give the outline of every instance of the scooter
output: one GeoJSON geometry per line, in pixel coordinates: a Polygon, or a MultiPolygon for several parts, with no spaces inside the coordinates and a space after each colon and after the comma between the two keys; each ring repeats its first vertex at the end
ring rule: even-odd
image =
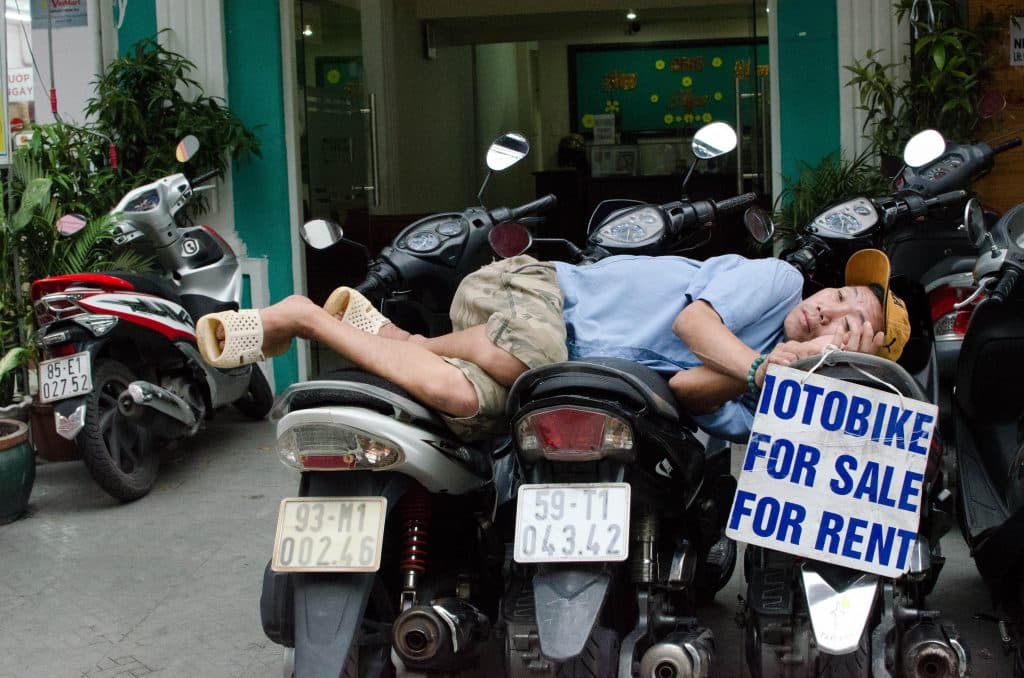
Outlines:
{"type": "MultiPolygon", "coordinates": [[[[748,589],[739,616],[747,636],[747,664],[754,678],[792,675],[963,676],[967,669],[967,653],[952,627],[941,622],[938,612],[924,608],[944,563],[939,539],[950,529],[952,500],[941,464],[942,448],[938,436],[933,436],[927,452],[928,474],[922,479],[920,517],[911,554],[900,576],[884,575],[800,557],[751,543],[745,551],[744,571],[748,589]]],[[[967,193],[959,189],[927,198],[912,194],[874,198],[863,196],[832,205],[813,218],[799,238],[799,246],[783,256],[804,274],[808,290],[841,286],[846,262],[854,252],[884,243],[885,234],[930,216],[930,212],[964,204],[967,193]]],[[[898,364],[862,354],[836,354],[823,374],[868,386],[878,386],[876,379],[895,386],[901,395],[937,405],[938,383],[928,306],[921,286],[904,278],[892,280],[891,289],[907,303],[912,332],[898,364]]],[[[808,370],[814,362],[793,365],[808,370]]]]}
{"type": "MultiPolygon", "coordinates": [[[[438,415],[389,382],[357,370],[343,370],[287,388],[275,406],[278,452],[285,463],[301,473],[297,496],[282,500],[272,558],[266,567],[260,605],[263,628],[269,639],[285,646],[285,675],[301,676],[408,675],[413,672],[477,675],[486,668],[493,636],[491,632],[502,587],[502,543],[490,518],[494,501],[491,464],[492,443],[468,444],[456,439],[438,415]]],[[[391,317],[433,333],[446,330],[448,304],[460,278],[491,259],[487,236],[497,223],[528,217],[556,204],[553,195],[513,209],[470,207],[462,211],[432,215],[407,226],[370,264],[366,278],[357,288],[391,317]]],[[[527,155],[530,146],[524,136],[513,133],[500,136],[488,151],[488,170],[502,170],[527,155]]],[[[302,236],[310,246],[327,247],[344,239],[340,226],[322,220],[303,225],[302,236]]]]}
{"type": "Polygon", "coordinates": [[[957,515],[963,535],[994,602],[1007,619],[999,624],[1007,649],[1014,651],[1014,676],[1024,676],[1024,555],[1022,533],[1024,522],[1024,437],[1022,433],[1024,397],[1019,386],[1023,374],[1019,357],[1024,346],[1024,288],[1017,284],[1024,269],[1024,205],[1018,205],[1007,211],[989,231],[979,205],[971,203],[967,219],[970,238],[980,249],[973,270],[978,302],[968,325],[956,370],[953,405],[954,439],[958,454],[957,474],[958,478],[957,515]]]}
{"type": "MultiPolygon", "coordinates": [[[[630,360],[597,357],[542,366],[523,373],[511,387],[507,407],[513,433],[514,465],[522,479],[514,495],[514,534],[502,612],[506,635],[506,676],[565,675],[614,676],[711,676],[715,635],[694,616],[698,604],[707,602],[728,582],[736,562],[735,544],[724,536],[724,518],[736,485],[730,474],[729,447],[725,441],[700,439],[696,423],[680,410],[663,375],[630,360]]],[[[613,254],[677,252],[679,243],[715,226],[721,216],[754,204],[757,196],[748,194],[721,202],[681,200],[666,204],[620,203],[604,210],[606,217],[592,221],[586,250],[571,250],[571,262],[588,263],[613,254]]],[[[693,146],[698,157],[713,157],[732,150],[736,135],[720,124],[697,131],[693,146]]],[[[771,236],[770,222],[759,212],[747,212],[746,226],[762,243],[771,236]]]]}
{"type": "MultiPolygon", "coordinates": [[[[118,218],[116,243],[154,254],[159,273],[87,272],[38,279],[32,283],[32,302],[38,330],[34,340],[47,359],[39,363],[39,396],[42,403],[53,403],[56,431],[66,439],[76,441],[90,474],[107,493],[124,502],[145,496],[155,484],[163,444],[194,435],[215,409],[231,404],[253,419],[263,418],[271,408],[274,397],[260,367],[249,365],[229,370],[212,369],[198,354],[195,337],[195,319],[208,312],[238,308],[241,294],[241,270],[231,247],[210,227],[181,224],[182,209],[216,173],[210,172],[191,178],[179,173],[129,191],[111,212],[118,218]]],[[[186,137],[179,146],[179,158],[186,160],[199,148],[195,137],[186,137]]],[[[83,219],[63,218],[60,231],[70,235],[85,225],[83,219]]]]}

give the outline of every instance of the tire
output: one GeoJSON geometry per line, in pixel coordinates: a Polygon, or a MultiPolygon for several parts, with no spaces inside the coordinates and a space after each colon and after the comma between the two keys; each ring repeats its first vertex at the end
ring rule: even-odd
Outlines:
{"type": "Polygon", "coordinates": [[[156,436],[150,430],[128,423],[120,414],[117,407],[117,398],[136,377],[135,373],[120,362],[106,358],[97,360],[93,367],[93,389],[86,399],[85,427],[77,438],[84,462],[90,474],[105,492],[122,501],[132,501],[146,495],[154,485],[160,462],[156,436]]]}
{"type": "Polygon", "coordinates": [[[558,667],[555,675],[559,678],[615,678],[618,674],[618,664],[620,640],[613,630],[597,626],[593,631],[580,655],[571,661],[566,662],[558,667]]]}
{"type": "Polygon", "coordinates": [[[736,542],[723,534],[711,548],[704,562],[698,565],[698,572],[695,580],[694,599],[698,606],[708,605],[712,603],[716,594],[728,584],[735,570],[737,562],[737,547],[736,542]]]}
{"type": "Polygon", "coordinates": [[[822,678],[868,678],[870,674],[870,659],[869,652],[868,631],[864,631],[861,636],[857,651],[844,655],[833,655],[823,654],[819,655],[817,677],[822,678]]]}
{"type": "Polygon", "coordinates": [[[258,366],[253,365],[251,378],[248,390],[244,396],[232,404],[244,415],[255,420],[261,420],[269,413],[274,401],[274,397],[263,371],[258,366]]]}

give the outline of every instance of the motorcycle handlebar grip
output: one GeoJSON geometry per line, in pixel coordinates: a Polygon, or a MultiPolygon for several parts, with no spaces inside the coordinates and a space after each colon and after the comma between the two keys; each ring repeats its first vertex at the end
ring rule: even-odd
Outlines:
{"type": "Polygon", "coordinates": [[[928,208],[953,204],[963,201],[967,198],[967,191],[961,189],[940,194],[934,197],[925,200],[925,204],[928,208]]]}
{"type": "Polygon", "coordinates": [[[1016,137],[1005,142],[996,145],[992,147],[992,153],[997,154],[1019,146],[1023,143],[1020,137],[1016,137]]]}
{"type": "Polygon", "coordinates": [[[508,220],[515,220],[526,215],[544,211],[553,207],[557,204],[557,197],[551,193],[535,200],[509,210],[509,215],[508,220]]]}
{"type": "Polygon", "coordinates": [[[714,203],[717,214],[727,214],[750,206],[756,203],[758,199],[757,193],[751,192],[720,201],[714,203]]]}
{"type": "Polygon", "coordinates": [[[199,175],[190,181],[191,185],[194,186],[202,184],[219,174],[218,170],[214,169],[199,175]]]}
{"type": "Polygon", "coordinates": [[[1014,288],[1019,276],[1019,271],[1015,268],[1008,268],[1003,272],[997,285],[990,294],[990,298],[999,302],[1003,302],[1010,294],[1014,288]]]}

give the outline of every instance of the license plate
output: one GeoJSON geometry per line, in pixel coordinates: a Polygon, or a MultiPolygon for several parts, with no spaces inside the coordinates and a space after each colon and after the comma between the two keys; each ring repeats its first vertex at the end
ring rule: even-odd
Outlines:
{"type": "Polygon", "coordinates": [[[80,352],[72,355],[40,362],[38,370],[39,378],[39,390],[40,402],[45,403],[61,400],[90,393],[93,387],[91,373],[91,361],[89,352],[80,352]]]}
{"type": "Polygon", "coordinates": [[[386,513],[386,498],[380,497],[338,498],[334,497],[288,498],[281,501],[271,569],[280,572],[376,572],[380,566],[383,533],[386,513]]]}
{"type": "Polygon", "coordinates": [[[626,483],[595,483],[591,484],[553,484],[521,485],[518,492],[514,552],[514,561],[522,563],[604,561],[624,561],[628,555],[630,499],[630,486],[626,483]]]}

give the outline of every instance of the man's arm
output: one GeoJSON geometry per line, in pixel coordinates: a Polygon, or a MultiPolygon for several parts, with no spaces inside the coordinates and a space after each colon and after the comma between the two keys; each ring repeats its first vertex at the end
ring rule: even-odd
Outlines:
{"type": "Polygon", "coordinates": [[[673,331],[698,359],[707,367],[714,371],[733,379],[738,387],[746,388],[747,371],[759,353],[747,346],[726,327],[721,318],[712,306],[704,300],[697,300],[685,307],[678,315],[673,324],[673,331]]]}
{"type": "Polygon", "coordinates": [[[693,414],[707,414],[713,412],[726,403],[742,395],[747,389],[746,383],[715,371],[705,366],[678,371],[669,381],[669,386],[682,408],[693,414]]]}

